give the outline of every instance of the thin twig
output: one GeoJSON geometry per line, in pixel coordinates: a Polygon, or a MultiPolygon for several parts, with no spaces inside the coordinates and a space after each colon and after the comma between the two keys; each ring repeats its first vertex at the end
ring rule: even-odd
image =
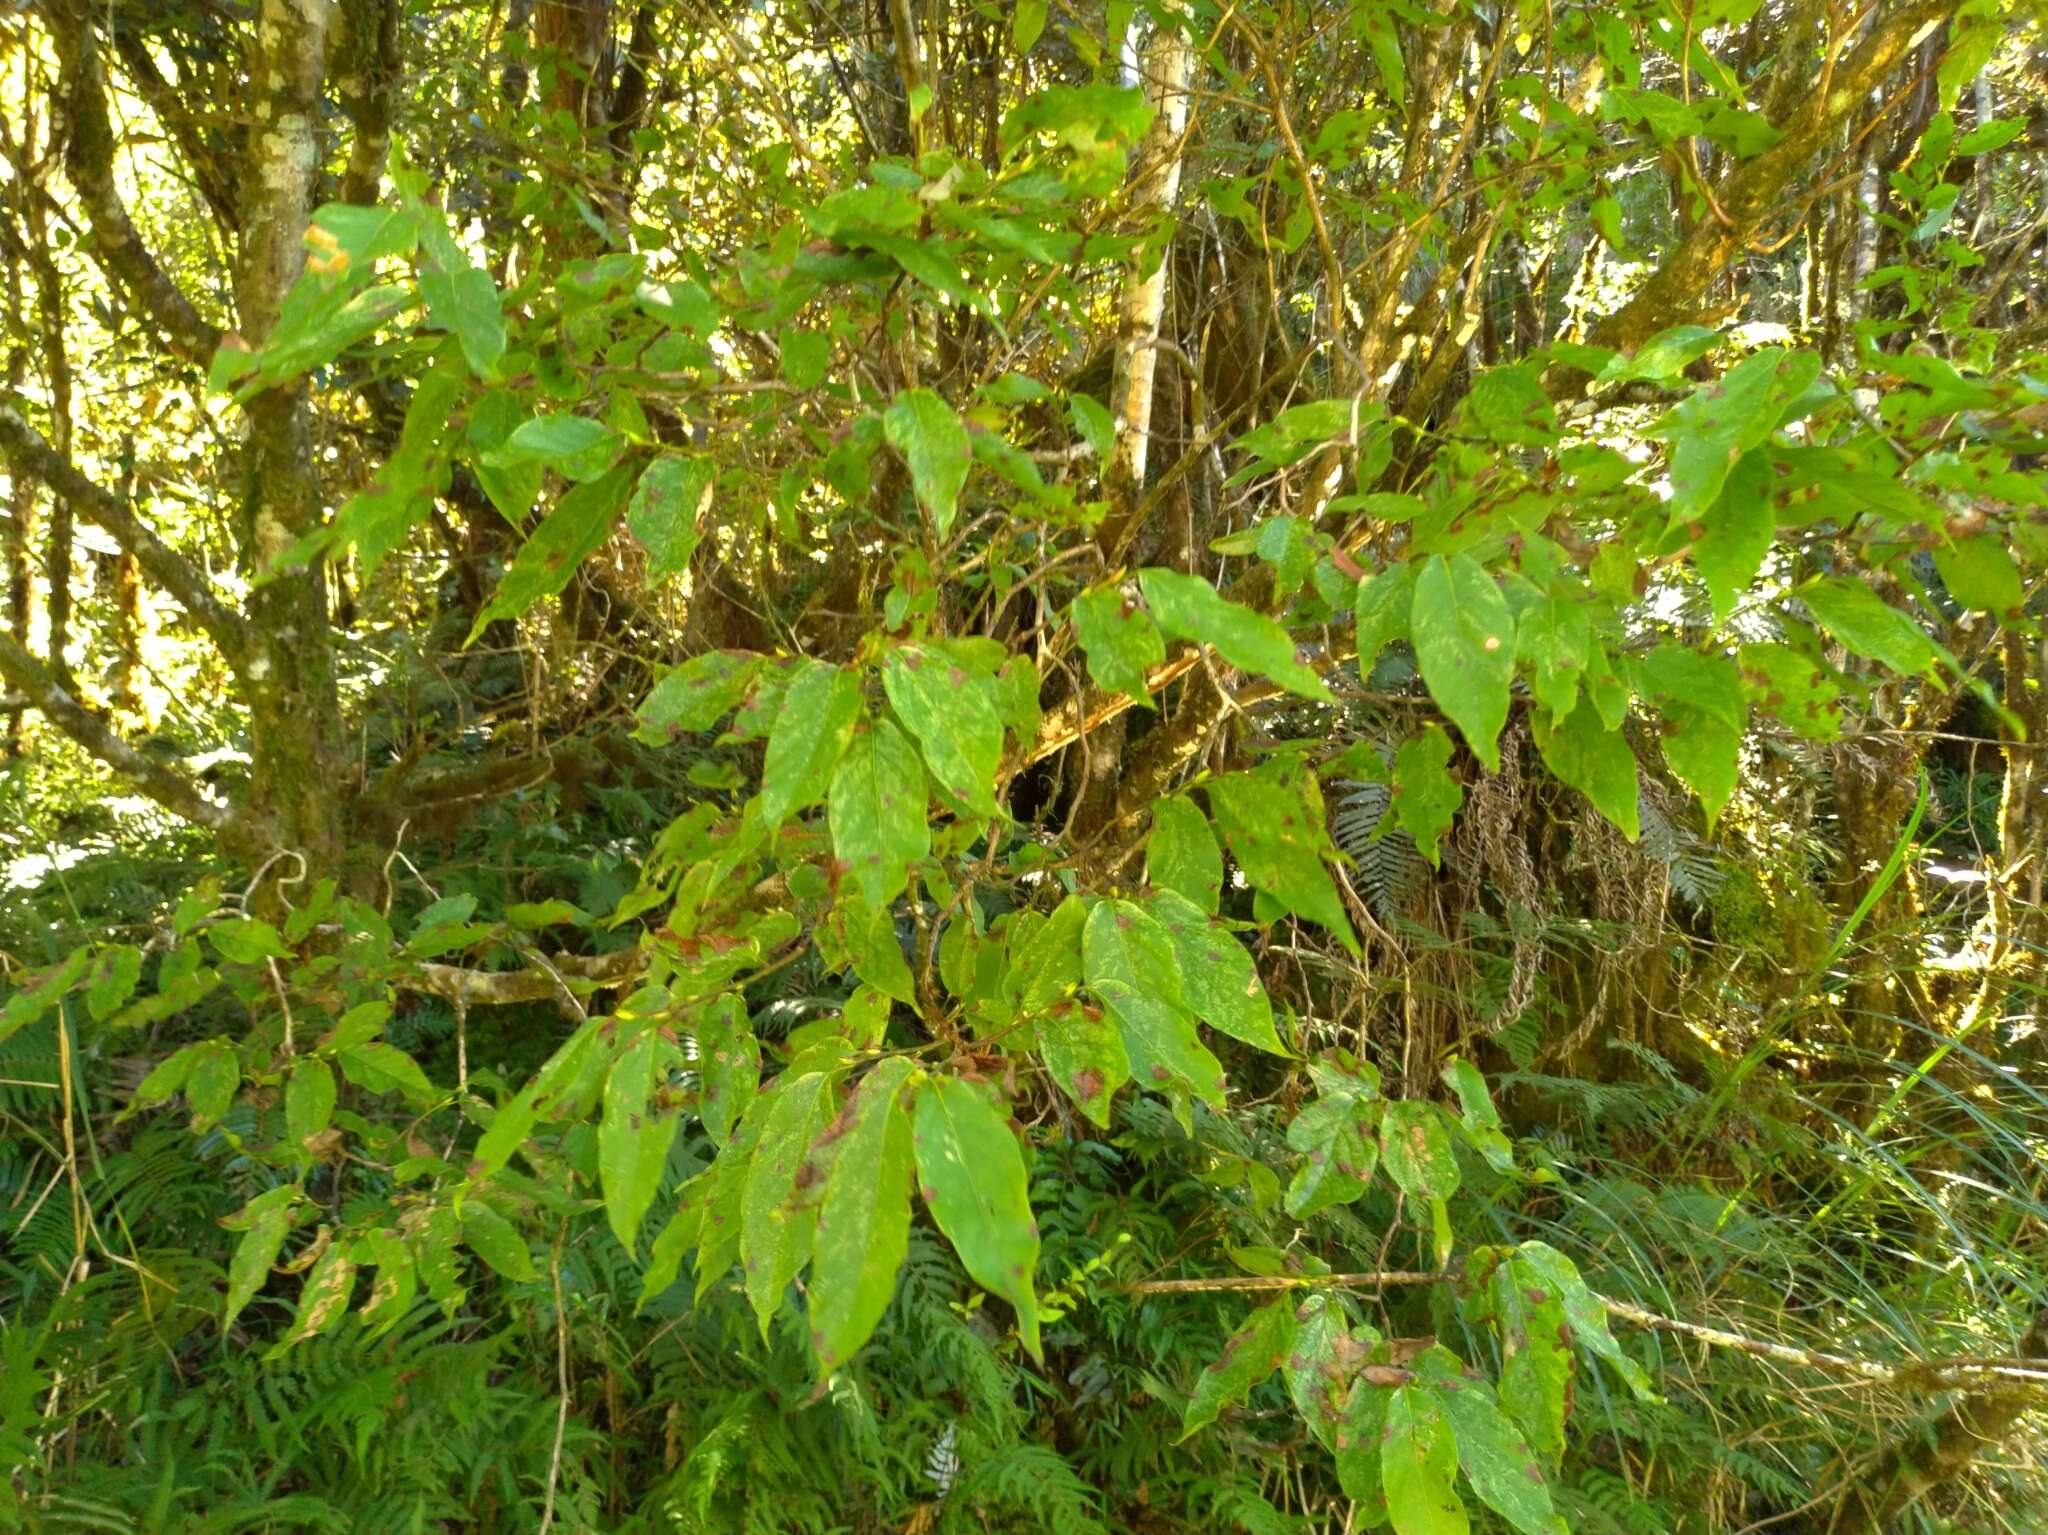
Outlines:
{"type": "MultiPolygon", "coordinates": [[[[1970,1358],[1894,1363],[1822,1352],[1668,1317],[1626,1301],[1595,1295],[1608,1314],[1650,1330],[1674,1332],[1709,1344],[1788,1364],[1849,1374],[1875,1383],[1938,1392],[1997,1381],[2037,1387],[2048,1386],[2048,1366],[2003,1358],[1970,1358]]],[[[1325,1289],[1379,1290],[1388,1287],[1462,1282],[1463,1271],[1379,1270],[1325,1275],[1230,1276],[1200,1279],[1138,1281],[1121,1287],[1124,1294],[1150,1294],[1228,1291],[1255,1292],[1325,1289]]]]}

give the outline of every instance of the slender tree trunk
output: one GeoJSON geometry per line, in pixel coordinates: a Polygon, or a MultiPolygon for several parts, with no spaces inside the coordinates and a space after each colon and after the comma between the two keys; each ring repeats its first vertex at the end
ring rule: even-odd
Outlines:
{"type": "MultiPolygon", "coordinates": [[[[37,506],[36,483],[25,474],[13,474],[4,531],[8,597],[8,634],[24,651],[30,648],[33,613],[33,548],[37,506]]],[[[10,336],[22,335],[20,308],[20,260],[10,249],[7,265],[7,329],[10,336]]],[[[25,746],[25,708],[10,699],[7,715],[6,752],[9,759],[19,757],[25,746]]],[[[18,391],[28,372],[27,347],[18,344],[9,353],[5,382],[10,393],[18,391]]]]}
{"type": "MultiPolygon", "coordinates": [[[[25,212],[26,235],[36,283],[41,360],[48,397],[51,442],[60,454],[71,457],[73,436],[72,379],[66,335],[65,299],[61,275],[49,252],[47,223],[41,201],[31,188],[25,212]]],[[[70,500],[61,494],[53,494],[45,544],[47,652],[52,673],[69,692],[78,692],[67,654],[70,645],[73,608],[74,522],[70,500]]]]}
{"type": "MultiPolygon", "coordinates": [[[[342,857],[346,760],[332,657],[327,596],[321,561],[272,577],[252,593],[248,607],[254,645],[239,667],[250,716],[253,792],[260,815],[273,823],[286,845],[318,868],[334,867],[342,857]]],[[[242,334],[258,346],[276,325],[282,301],[304,266],[304,240],[319,163],[316,125],[333,0],[263,0],[249,73],[256,90],[245,172],[244,240],[236,287],[242,334]]],[[[321,511],[305,386],[297,383],[265,391],[250,401],[241,532],[245,562],[254,574],[319,522],[321,511]]]]}
{"type": "MultiPolygon", "coordinates": [[[[1134,533],[1150,456],[1162,316],[1165,312],[1172,240],[1168,238],[1149,247],[1127,276],[1121,304],[1112,408],[1116,435],[1103,479],[1110,507],[1096,535],[1105,565],[1114,568],[1134,533]]],[[[1141,146],[1130,198],[1134,216],[1147,225],[1173,205],[1178,195],[1194,54],[1190,44],[1169,26],[1160,25],[1146,50],[1143,89],[1156,114],[1141,146]]],[[[1100,833],[1114,819],[1128,718],[1121,714],[1092,730],[1075,756],[1072,825],[1084,843],[1100,833]]]]}

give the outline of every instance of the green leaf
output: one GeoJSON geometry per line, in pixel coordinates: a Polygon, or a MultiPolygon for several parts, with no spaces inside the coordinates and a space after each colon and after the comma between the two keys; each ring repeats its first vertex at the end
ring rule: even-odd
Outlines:
{"type": "Polygon", "coordinates": [[[1503,1172],[1513,1170],[1513,1154],[1482,1074],[1471,1062],[1454,1056],[1443,1068],[1442,1077],[1459,1099],[1462,1121],[1469,1137],[1492,1167],[1503,1172]]]}
{"type": "Polygon", "coordinates": [[[1202,1371],[1185,1411],[1179,1441],[1183,1441],[1218,1418],[1224,1408],[1243,1402],[1250,1392],[1287,1361],[1298,1332],[1294,1306],[1286,1297],[1255,1310],[1227,1342],[1220,1357],[1202,1371]]]}
{"type": "Polygon", "coordinates": [[[228,1271],[228,1288],[221,1328],[225,1334],[243,1309],[264,1286],[292,1223],[290,1201],[297,1196],[297,1188],[286,1184],[257,1197],[245,1211],[251,1217],[230,1261],[228,1271]]]}
{"type": "Polygon", "coordinates": [[[1933,559],[1951,596],[1965,609],[1988,612],[2003,617],[2016,611],[2025,599],[2022,578],[2006,540],[1986,533],[1934,548],[1933,559]]]}
{"type": "Polygon", "coordinates": [[[1077,431],[1099,460],[1108,463],[1114,444],[1115,420],[1105,406],[1090,395],[1077,392],[1069,396],[1070,416],[1077,431]]]}
{"type": "Polygon", "coordinates": [[[131,1113],[165,1102],[184,1087],[198,1061],[212,1045],[212,1041],[200,1041],[177,1050],[156,1065],[138,1084],[127,1113],[131,1113]]]}
{"type": "Polygon", "coordinates": [[[742,651],[713,651],[689,660],[665,674],[638,708],[636,738],[647,745],[663,745],[682,733],[707,731],[738,706],[752,687],[765,662],[763,657],[742,651]]]}
{"type": "Polygon", "coordinates": [[[851,737],[863,703],[859,672],[808,659],[798,662],[768,741],[758,802],[758,828],[765,832],[776,830],[793,813],[824,799],[832,783],[834,770],[851,737]]]}
{"type": "Polygon", "coordinates": [[[598,1022],[585,1023],[558,1047],[524,1088],[499,1107],[477,1144],[467,1170],[472,1180],[486,1180],[496,1173],[525,1142],[538,1123],[544,1108],[553,1113],[556,1093],[580,1078],[592,1059],[599,1035],[598,1022]]]}
{"type": "Polygon", "coordinates": [[[1125,598],[1115,586],[1102,586],[1084,593],[1071,605],[1075,633],[1084,651],[1090,677],[1105,691],[1127,693],[1143,708],[1156,708],[1145,686],[1148,672],[1166,659],[1166,646],[1152,618],[1125,598]]]}
{"type": "Polygon", "coordinates": [[[670,454],[658,458],[643,471],[635,485],[625,520],[629,531],[648,553],[645,576],[650,581],[687,569],[700,538],[700,522],[711,501],[716,479],[715,467],[706,460],[670,454]]]}
{"type": "Polygon", "coordinates": [[[917,1000],[915,983],[897,936],[893,918],[888,909],[868,902],[857,884],[841,886],[834,910],[847,955],[858,979],[885,995],[915,1007],[917,1000]]]}
{"type": "Polygon", "coordinates": [[[1049,8],[1048,0],[1016,0],[1012,15],[1012,42],[1019,55],[1028,53],[1042,34],[1047,20],[1049,8]]]}
{"type": "Polygon", "coordinates": [[[531,1282],[539,1279],[527,1242],[506,1218],[490,1206],[472,1199],[461,1210],[463,1240],[490,1268],[504,1278],[520,1282],[531,1282]]]}
{"type": "Polygon", "coordinates": [[[1252,956],[1236,938],[1191,901],[1172,890],[1154,890],[1145,907],[1173,937],[1182,983],[1182,1001],[1195,1016],[1215,1029],[1267,1053],[1284,1056],[1292,1054],[1277,1036],[1269,997],[1258,978],[1252,956]]]}
{"type": "Polygon", "coordinates": [[[1113,1096],[1130,1077],[1129,1058],[1120,1029],[1107,1013],[1070,996],[1051,1005],[1037,1022],[1040,1054],[1049,1076],[1072,1098],[1085,1117],[1103,1129],[1109,1128],[1113,1096]]]}
{"type": "Polygon", "coordinates": [[[117,1012],[127,1003],[139,980],[142,966],[142,951],[134,945],[117,943],[99,950],[93,957],[90,969],[86,972],[86,1002],[89,1015],[97,1022],[102,1022],[117,1012]]]}
{"type": "Polygon", "coordinates": [[[1357,645],[1357,663],[1361,677],[1369,678],[1378,659],[1388,644],[1410,641],[1417,565],[1409,561],[1363,575],[1359,582],[1355,602],[1357,645]]]}
{"type": "Polygon", "coordinates": [[[930,1077],[917,1089],[914,1134],[915,1157],[921,1189],[936,1224],[952,1243],[969,1275],[986,1289],[1010,1302],[1016,1311],[1020,1337],[1033,1359],[1042,1359],[1034,1275],[1039,1247],[1038,1229],[1030,1209],[1025,1164],[1007,1116],[998,1111],[985,1087],[952,1077],[930,1077]]]}
{"type": "Polygon", "coordinates": [[[633,465],[623,462],[599,478],[572,487],[522,545],[495,592],[474,623],[466,643],[473,643],[496,620],[520,616],[538,600],[563,591],[584,560],[604,543],[633,483],[633,465]]]}
{"type": "Polygon", "coordinates": [[[610,426],[591,417],[568,414],[554,414],[532,418],[515,427],[492,456],[501,467],[526,462],[538,462],[578,479],[591,477],[583,472],[595,454],[616,449],[616,435],[610,426]]]}
{"type": "Polygon", "coordinates": [[[681,1061],[680,1049],[656,1027],[647,1027],[621,1052],[606,1080],[598,1139],[599,1167],[607,1217],[613,1233],[629,1254],[636,1250],[639,1228],[657,1193],[670,1149],[680,1124],[676,1097],[669,1089],[670,1074],[681,1061]]]}
{"type": "Polygon", "coordinates": [[[784,332],[778,337],[783,375],[800,391],[808,392],[822,384],[829,370],[832,352],[832,338],[824,333],[791,329],[784,332]]]}
{"type": "Polygon", "coordinates": [[[1416,578],[1411,627],[1419,668],[1433,698],[1490,771],[1500,771],[1498,737],[1507,717],[1516,650],[1513,618],[1494,578],[1468,555],[1459,554],[1446,561],[1441,555],[1428,558],[1416,578]]]}
{"type": "Polygon", "coordinates": [[[746,1165],[739,1250],[747,1294],[764,1339],[792,1281],[810,1258],[816,1211],[814,1202],[801,1198],[807,1185],[804,1173],[812,1144],[831,1118],[833,1077],[828,1073],[802,1072],[779,1079],[766,1098],[756,1146],[746,1165]]]}
{"type": "Polygon", "coordinates": [[[1214,818],[1247,880],[1294,914],[1327,927],[1354,955],[1360,950],[1324,861],[1335,858],[1319,789],[1294,759],[1282,759],[1253,772],[1224,775],[1208,785],[1214,818]]]}
{"type": "Polygon", "coordinates": [[[1839,738],[1841,718],[1837,703],[1841,692],[1829,669],[1792,645],[1764,642],[1742,644],[1737,655],[1744,691],[1750,700],[1807,739],[1827,741],[1839,738]]]}
{"type": "Polygon", "coordinates": [[[1396,1535],[1468,1535],[1469,1519],[1453,1485],[1458,1460],[1455,1433],[1434,1395],[1417,1384],[1398,1386],[1389,1393],[1381,1452],[1381,1474],[1389,1517],[1396,1535]]]}
{"type": "Polygon", "coordinates": [[[423,1104],[435,1097],[435,1089],[415,1060],[398,1048],[382,1041],[370,1041],[337,1050],[335,1059],[350,1082],[371,1092],[398,1092],[413,1104],[423,1104]]]}
{"type": "Polygon", "coordinates": [[[1609,1362],[1640,1399],[1658,1401],[1645,1370],[1624,1352],[1609,1331],[1604,1304],[1589,1290],[1575,1265],[1561,1253],[1541,1241],[1522,1242],[1515,1254],[1531,1273],[1554,1289],[1573,1333],[1580,1344],[1609,1362]]]}
{"type": "Polygon", "coordinates": [[[1219,908],[1224,870],[1221,853],[1206,817],[1186,796],[1172,796],[1155,802],[1152,827],[1146,849],[1148,882],[1158,888],[1172,890],[1209,915],[1219,908]]]}
{"type": "Polygon", "coordinates": [[[931,518],[941,538],[947,534],[955,518],[971,460],[971,447],[966,430],[951,408],[936,392],[920,387],[897,395],[883,418],[886,439],[908,463],[917,500],[931,518]]]}
{"type": "Polygon", "coordinates": [[[1909,675],[1920,675],[1935,663],[1935,647],[1920,627],[1853,576],[1833,575],[1797,591],[1808,612],[1854,653],[1909,675]]]}
{"type": "Polygon", "coordinates": [[[1555,1510],[1542,1469],[1525,1438],[1503,1414],[1489,1386],[1481,1379],[1459,1374],[1453,1359],[1441,1378],[1431,1382],[1431,1396],[1454,1431],[1459,1463],[1475,1494],[1523,1535],[1569,1535],[1568,1526],[1555,1510]]]}
{"type": "Polygon", "coordinates": [[[1735,662],[1721,655],[1707,656],[1675,644],[1661,645],[1642,662],[1643,691],[1657,699],[1665,724],[1660,737],[1665,759],[1675,774],[1700,797],[1710,829],[1737,785],[1742,744],[1747,725],[1748,708],[1735,662]]]}
{"type": "Polygon", "coordinates": [[[1735,467],[1749,451],[1765,442],[1780,424],[1787,404],[1802,395],[1819,375],[1820,359],[1816,353],[1787,353],[1781,348],[1763,348],[1743,359],[1713,383],[1701,385],[1662,420],[1654,431],[1671,443],[1669,516],[1676,522],[1688,520],[1714,504],[1735,467]]]}
{"type": "Polygon", "coordinates": [[[1332,695],[1317,674],[1299,661],[1291,635],[1275,620],[1223,597],[1207,579],[1149,567],[1138,574],[1141,589],[1157,626],[1170,636],[1209,645],[1233,667],[1268,678],[1295,693],[1320,701],[1331,701],[1332,695]]]}
{"type": "Polygon", "coordinates": [[[1395,753],[1391,806],[1397,823],[1414,838],[1418,851],[1434,866],[1440,865],[1439,842],[1444,833],[1449,830],[1464,799],[1463,787],[1448,768],[1454,745],[1441,727],[1432,722],[1417,736],[1402,742],[1395,753]]]}
{"type": "Polygon", "coordinates": [[[724,1147],[757,1094],[760,1072],[760,1051],[741,994],[728,992],[708,1004],[696,1018],[694,1030],[701,1086],[700,1117],[715,1146],[724,1147]]]}
{"type": "Polygon", "coordinates": [[[925,769],[916,748],[889,719],[876,718],[856,732],[833,777],[829,793],[828,814],[835,858],[860,884],[871,905],[883,908],[908,887],[911,867],[921,864],[930,851],[929,798],[925,769]]]}
{"type": "Polygon", "coordinates": [[[1288,1125],[1287,1142],[1305,1158],[1290,1180],[1284,1205],[1289,1214],[1303,1219],[1319,1211],[1349,1203],[1365,1193],[1378,1162],[1378,1149],[1371,1130],[1383,1107],[1360,1092],[1326,1092],[1300,1110],[1288,1125]]]}
{"type": "Polygon", "coordinates": [[[292,952],[272,925],[259,919],[233,918],[214,923],[205,930],[207,938],[222,958],[232,963],[260,966],[267,958],[292,958],[292,952]]]}
{"type": "Polygon", "coordinates": [[[906,1057],[894,1056],[881,1060],[857,1086],[838,1120],[826,1132],[834,1144],[813,1240],[810,1313],[813,1345],[823,1377],[839,1367],[868,1339],[886,1309],[908,1247],[912,1138],[910,1121],[898,1100],[914,1065],[906,1057]]]}
{"type": "Polygon", "coordinates": [[[316,1057],[301,1057],[293,1064],[285,1095],[287,1135],[294,1152],[305,1155],[307,1140],[325,1130],[331,1121],[337,1094],[333,1073],[326,1062],[316,1057]]]}
{"type": "Polygon", "coordinates": [[[1143,909],[1128,901],[1104,900],[1089,911],[1083,938],[1084,968],[1088,986],[1118,1024],[1135,1079],[1158,1092],[1179,1085],[1220,1111],[1224,1103],[1224,1079],[1220,1063],[1200,1042],[1193,1020],[1182,1003],[1182,979],[1173,936],[1143,909]]]}
{"type": "Polygon", "coordinates": [[[993,796],[993,781],[1001,762],[1003,728],[985,687],[945,655],[931,648],[905,645],[890,651],[883,662],[882,679],[891,706],[918,742],[934,778],[947,793],[977,815],[993,819],[1002,813],[993,796]]]}
{"type": "Polygon", "coordinates": [[[1726,483],[1702,518],[1703,530],[1693,543],[1692,560],[1708,589],[1715,624],[1725,621],[1742,595],[1751,588],[1771,547],[1776,518],[1768,496],[1771,465],[1768,453],[1758,448],[1747,453],[1728,476],[1726,483]]]}
{"type": "Polygon", "coordinates": [[[490,273],[464,261],[458,268],[445,271],[435,264],[423,268],[419,275],[420,289],[433,322],[454,334],[471,371],[480,379],[492,380],[498,377],[498,365],[507,347],[500,292],[490,273]]]}
{"type": "Polygon", "coordinates": [[[217,1122],[230,1108],[241,1079],[241,1064],[233,1049],[221,1041],[205,1041],[198,1047],[183,1084],[195,1129],[202,1130],[217,1122]]]}
{"type": "Polygon", "coordinates": [[[1517,657],[1529,663],[1531,691],[1540,705],[1556,714],[1569,714],[1577,697],[1580,677],[1590,660],[1591,630],[1587,607],[1591,595],[1582,588],[1565,596],[1549,592],[1523,610],[1517,619],[1517,657]]]}
{"type": "Polygon", "coordinates": [[[1561,722],[1539,713],[1534,721],[1533,736],[1547,768],[1562,782],[1584,795],[1632,843],[1640,837],[1639,796],[1636,759],[1623,733],[1608,728],[1590,699],[1581,699],[1561,722]]]}
{"type": "Polygon", "coordinates": [[[1396,1185],[1411,1198],[1448,1198],[1459,1187],[1460,1175],[1452,1145],[1441,1116],[1433,1104],[1404,1100],[1388,1103],[1380,1124],[1381,1162],[1396,1185]]]}
{"type": "Polygon", "coordinates": [[[284,1338],[265,1353],[265,1360],[276,1360],[297,1343],[325,1332],[346,1315],[353,1292],[356,1269],[342,1242],[333,1242],[324,1251],[308,1273],[292,1326],[284,1338]]]}

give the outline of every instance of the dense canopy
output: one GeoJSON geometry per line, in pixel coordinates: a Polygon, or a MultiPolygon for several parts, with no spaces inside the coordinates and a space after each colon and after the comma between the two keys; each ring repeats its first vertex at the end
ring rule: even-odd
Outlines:
{"type": "Polygon", "coordinates": [[[2033,0],[20,0],[0,8],[0,531],[8,572],[0,660],[0,1531],[1081,1532],[1452,1535],[2023,1535],[2048,1523],[2048,1072],[2039,1025],[2048,983],[2048,17],[2033,0]]]}

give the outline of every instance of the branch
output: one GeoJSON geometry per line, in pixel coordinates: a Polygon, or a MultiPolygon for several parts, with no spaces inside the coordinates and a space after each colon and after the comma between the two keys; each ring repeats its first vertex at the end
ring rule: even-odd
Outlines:
{"type": "Polygon", "coordinates": [[[126,290],[135,309],[153,318],[174,350],[184,358],[205,367],[219,346],[221,331],[206,320],[151,253],[135,229],[115,182],[114,135],[106,104],[104,72],[89,20],[74,17],[52,27],[63,67],[62,89],[71,124],[65,168],[85,207],[92,230],[94,255],[113,281],[126,290]]]}
{"type": "Polygon", "coordinates": [[[41,711],[50,722],[99,760],[136,785],[147,796],[184,819],[223,834],[246,834],[253,829],[241,815],[207,796],[197,783],[155,762],[121,739],[59,684],[50,671],[11,636],[0,634],[0,676],[30,705],[41,711]]]}
{"type": "Polygon", "coordinates": [[[594,957],[560,954],[549,956],[531,968],[509,971],[491,971],[431,963],[420,963],[411,975],[400,974],[395,983],[405,989],[441,996],[462,1006],[499,1005],[548,1000],[571,1003],[563,1011],[582,1016],[569,983],[586,983],[591,990],[614,989],[628,984],[644,965],[646,957],[641,948],[633,947],[594,957]]]}
{"type": "Polygon", "coordinates": [[[178,94],[179,88],[163,75],[141,34],[124,28],[112,39],[127,79],[175,139],[190,168],[193,182],[223,229],[231,232],[239,229],[240,213],[234,182],[226,168],[227,152],[217,131],[209,127],[178,94]]]}
{"type": "Polygon", "coordinates": [[[1773,82],[1768,100],[1785,108],[1790,116],[1774,123],[1784,136],[1773,148],[1737,164],[1714,190],[1714,201],[1722,216],[1705,219],[1668,255],[1634,298],[1597,327],[1590,340],[1601,346],[1630,349],[1690,315],[1708,285],[1782,207],[1783,192],[1830,137],[1864,107],[1867,97],[1918,40],[1957,9],[1957,0],[1909,0],[1876,22],[1848,60],[1835,66],[1832,49],[1824,54],[1819,79],[1805,79],[1806,50],[1788,46],[1783,65],[1790,73],[1773,82]]]}
{"type": "MultiPolygon", "coordinates": [[[[1668,1317],[1626,1301],[1594,1295],[1610,1315],[1650,1330],[1674,1332],[1719,1347],[1779,1362],[1858,1377],[1876,1384],[1932,1392],[1995,1384],[2029,1395],[2048,1386],[2048,1362],[2026,1357],[2015,1359],[1958,1359],[1896,1363],[1856,1358],[1793,1346],[1668,1317]]],[[[1391,1270],[1319,1275],[1233,1276],[1194,1279],[1139,1281],[1120,1286],[1120,1293],[1136,1295],[1215,1292],[1276,1292],[1324,1289],[1378,1290],[1387,1287],[1463,1283],[1462,1269],[1438,1271],[1391,1270]]]]}
{"type": "Polygon", "coordinates": [[[239,661],[252,648],[247,623],[213,593],[202,572],[161,539],[123,500],[85,476],[32,427],[12,404],[0,403],[0,455],[15,472],[33,477],[70,502],[78,513],[114,538],[158,585],[171,594],[231,661],[239,661]]]}
{"type": "Polygon", "coordinates": [[[336,49],[338,71],[334,86],[355,131],[341,185],[341,202],[366,206],[378,203],[381,180],[389,154],[392,100],[401,71],[398,0],[342,0],[340,31],[336,49]]]}

